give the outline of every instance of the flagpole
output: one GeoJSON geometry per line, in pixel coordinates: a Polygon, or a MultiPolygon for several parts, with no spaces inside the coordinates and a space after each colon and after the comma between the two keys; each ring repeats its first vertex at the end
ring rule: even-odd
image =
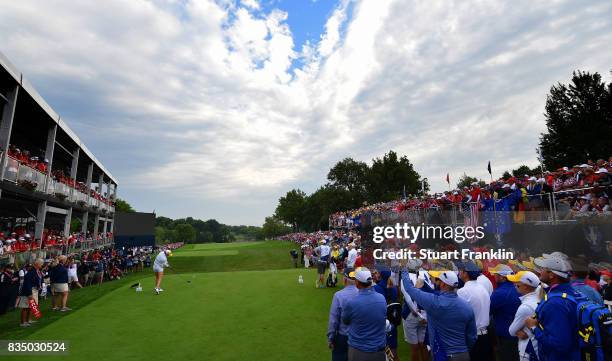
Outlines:
{"type": "Polygon", "coordinates": [[[497,221],[496,205],[495,192],[493,188],[493,181],[492,172],[490,164],[490,160],[488,166],[488,170],[490,174],[491,184],[491,188],[493,191],[491,195],[492,201],[493,201],[494,219],[494,223],[496,240],[497,242],[499,237],[498,238],[499,233],[497,221]]]}

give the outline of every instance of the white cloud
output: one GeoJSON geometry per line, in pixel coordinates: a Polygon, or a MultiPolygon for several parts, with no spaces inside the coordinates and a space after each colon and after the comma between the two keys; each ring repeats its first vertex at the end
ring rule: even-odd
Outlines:
{"type": "Polygon", "coordinates": [[[288,14],[279,10],[263,11],[258,1],[204,0],[168,1],[108,0],[102,8],[95,1],[5,1],[0,18],[0,49],[18,66],[120,181],[120,192],[140,209],[154,209],[170,216],[215,217],[227,223],[258,223],[273,210],[278,196],[293,186],[310,191],[322,183],[331,164],[349,155],[366,161],[393,148],[409,156],[421,174],[428,177],[435,189],[444,189],[446,172],[455,180],[464,172],[485,178],[488,159],[497,173],[523,163],[535,164],[535,147],[544,125],[542,114],[546,94],[551,84],[567,80],[575,68],[607,73],[611,65],[606,46],[612,42],[612,4],[605,2],[505,2],[500,0],[431,2],[423,0],[401,1],[341,0],[328,17],[319,42],[296,45],[290,19],[310,14],[288,14]]]}

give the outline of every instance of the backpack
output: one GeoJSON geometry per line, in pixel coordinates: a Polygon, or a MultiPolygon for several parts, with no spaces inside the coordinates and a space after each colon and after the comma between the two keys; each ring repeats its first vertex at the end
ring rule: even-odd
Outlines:
{"type": "MultiPolygon", "coordinates": [[[[551,297],[559,297],[567,299],[576,305],[579,347],[582,361],[612,361],[612,313],[607,307],[594,303],[583,296],[575,297],[573,295],[565,293],[561,294],[556,293],[550,296],[551,297]]],[[[539,314],[540,306],[549,298],[548,294],[535,311],[539,314]]]]}

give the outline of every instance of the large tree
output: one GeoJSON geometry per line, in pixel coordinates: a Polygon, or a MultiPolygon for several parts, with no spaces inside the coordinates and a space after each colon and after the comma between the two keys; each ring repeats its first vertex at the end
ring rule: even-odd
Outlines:
{"type": "Polygon", "coordinates": [[[359,207],[367,198],[368,177],[369,175],[370,169],[365,162],[356,161],[351,158],[345,158],[345,159],[335,164],[330,170],[327,177],[331,185],[339,189],[349,191],[351,203],[348,207],[352,208],[359,207]]]}
{"type": "MultiPolygon", "coordinates": [[[[413,166],[406,156],[398,157],[397,153],[391,150],[381,158],[374,159],[370,171],[368,186],[368,195],[369,201],[373,202],[388,201],[398,199],[403,193],[405,186],[406,194],[420,194],[422,186],[420,175],[415,171],[413,166]]],[[[428,191],[428,185],[426,184],[425,190],[428,191]]]]}
{"type": "Polygon", "coordinates": [[[188,243],[193,243],[196,239],[196,232],[192,225],[187,223],[180,223],[182,224],[177,224],[175,228],[177,240],[182,241],[188,243]]]}
{"type": "Polygon", "coordinates": [[[275,237],[292,232],[291,231],[291,228],[281,221],[273,216],[269,217],[266,217],[263,225],[262,230],[263,237],[267,239],[275,237]]]}
{"type": "Polygon", "coordinates": [[[608,158],[612,153],[612,84],[607,85],[602,80],[600,74],[578,71],[573,73],[572,79],[569,85],[559,83],[551,88],[546,102],[545,113],[547,132],[541,135],[540,142],[541,151],[545,166],[550,169],[584,163],[587,159],[608,158]]]}
{"type": "Polygon", "coordinates": [[[294,231],[298,231],[304,210],[305,200],[306,194],[302,191],[298,189],[293,189],[284,196],[279,199],[279,202],[275,211],[275,217],[291,225],[294,231]]]}

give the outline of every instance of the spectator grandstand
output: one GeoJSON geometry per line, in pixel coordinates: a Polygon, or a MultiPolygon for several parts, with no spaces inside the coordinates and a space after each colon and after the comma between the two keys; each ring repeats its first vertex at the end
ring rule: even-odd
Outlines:
{"type": "Polygon", "coordinates": [[[17,69],[0,52],[0,264],[10,263],[19,266],[26,264],[39,257],[44,259],[61,254],[84,252],[112,244],[117,181],[60,117],[45,101],[17,69]]]}

